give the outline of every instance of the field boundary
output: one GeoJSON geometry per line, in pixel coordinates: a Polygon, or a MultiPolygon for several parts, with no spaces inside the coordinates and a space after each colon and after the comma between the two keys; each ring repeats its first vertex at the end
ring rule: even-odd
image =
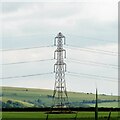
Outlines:
{"type": "MultiPolygon", "coordinates": [[[[15,111],[19,112],[23,111],[27,112],[28,111],[50,111],[50,108],[2,108],[3,113],[5,111],[15,111]]],[[[93,107],[86,108],[82,108],[78,107],[80,108],[68,108],[72,111],[95,111],[95,108],[93,107]]],[[[98,111],[119,111],[120,113],[120,108],[98,108],[98,111]]],[[[54,110],[60,110],[58,108],[54,108],[54,110]]],[[[64,107],[62,110],[66,110],[64,107]]]]}

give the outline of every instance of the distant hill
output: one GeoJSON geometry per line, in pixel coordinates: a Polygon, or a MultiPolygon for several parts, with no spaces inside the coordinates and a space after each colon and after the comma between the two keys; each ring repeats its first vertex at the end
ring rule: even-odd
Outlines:
{"type": "MultiPolygon", "coordinates": [[[[35,107],[42,107],[40,108],[46,107],[50,107],[52,104],[52,97],[53,91],[51,90],[42,89],[26,88],[8,87],[3,87],[2,90],[2,94],[0,96],[3,99],[0,99],[1,104],[2,102],[2,107],[5,108],[18,108],[35,107]]],[[[69,100],[71,107],[94,107],[95,105],[95,94],[89,93],[70,92],[69,93],[68,91],[69,100]]],[[[99,107],[114,107],[112,108],[118,107],[118,98],[117,96],[113,96],[103,94],[98,96],[99,107]]]]}

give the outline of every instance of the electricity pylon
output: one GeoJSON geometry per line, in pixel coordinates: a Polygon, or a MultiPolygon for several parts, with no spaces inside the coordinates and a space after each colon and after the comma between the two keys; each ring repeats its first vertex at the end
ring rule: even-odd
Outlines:
{"type": "Polygon", "coordinates": [[[66,87],[65,77],[66,67],[66,63],[64,62],[64,58],[66,58],[66,51],[67,50],[63,49],[63,44],[65,44],[66,40],[65,42],[65,37],[60,31],[55,38],[54,43],[55,46],[57,46],[57,48],[54,53],[54,59],[56,59],[56,63],[54,65],[55,79],[55,83],[53,95],[53,107],[58,108],[68,108],[69,106],[68,97],[66,87]]]}

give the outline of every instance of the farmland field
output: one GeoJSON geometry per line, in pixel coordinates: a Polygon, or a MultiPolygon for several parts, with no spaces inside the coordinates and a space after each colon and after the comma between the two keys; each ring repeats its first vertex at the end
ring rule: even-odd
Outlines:
{"type": "MultiPolygon", "coordinates": [[[[43,112],[3,112],[2,115],[2,120],[24,120],[22,119],[26,120],[30,119],[32,120],[34,119],[39,120],[37,119],[41,120],[39,119],[43,120],[41,119],[45,120],[47,116],[48,115],[43,112]]],[[[75,119],[76,113],[72,114],[49,114],[48,116],[48,120],[55,120],[59,119],[64,120],[66,119],[73,120],[75,119]]],[[[94,120],[94,112],[78,112],[77,117],[78,120],[94,120]]],[[[99,120],[107,120],[107,118],[109,114],[109,112],[99,112],[99,120]]],[[[120,118],[118,118],[118,112],[112,112],[111,115],[111,119],[109,120],[119,120],[120,118]]]]}
{"type": "MultiPolygon", "coordinates": [[[[0,100],[3,104],[3,108],[15,107],[19,108],[18,107],[22,108],[27,107],[37,107],[41,108],[46,107],[50,107],[52,103],[52,96],[53,92],[52,90],[42,89],[24,88],[7,87],[3,87],[2,89],[2,93],[0,97],[3,99],[0,99],[0,100]]],[[[69,103],[70,101],[72,107],[94,107],[95,105],[95,94],[93,93],[74,92],[68,92],[69,99],[69,103]]],[[[117,108],[118,106],[118,96],[111,95],[99,94],[98,95],[98,99],[99,107],[106,107],[104,108],[110,107],[117,108]]]]}
{"type": "MultiPolygon", "coordinates": [[[[52,100],[52,95],[53,91],[51,90],[40,89],[22,88],[4,87],[2,89],[1,99],[2,97],[1,102],[2,102],[4,106],[1,107],[6,108],[14,108],[13,104],[17,108],[33,108],[31,107],[44,108],[50,106],[51,106],[52,100]]],[[[76,113],[70,114],[48,114],[48,117],[46,113],[44,112],[7,112],[3,111],[2,114],[2,120],[43,120],[67,120],[65,119],[72,120],[94,120],[95,112],[89,111],[80,111],[77,113],[77,117],[76,118],[76,113]],[[46,119],[47,118],[49,119],[46,119]]],[[[95,94],[91,93],[75,92],[68,92],[69,100],[70,101],[72,106],[75,107],[94,107],[95,105],[95,94]]],[[[118,108],[118,96],[108,95],[103,94],[99,94],[98,97],[99,104],[98,102],[98,107],[103,107],[108,108],[106,107],[113,108],[118,108]]],[[[97,120],[107,120],[108,114],[109,116],[109,110],[108,112],[102,111],[104,112],[99,111],[98,114],[99,119],[97,120]]],[[[112,111],[111,114],[111,119],[109,120],[119,120],[120,118],[118,118],[118,112],[112,111]]]]}

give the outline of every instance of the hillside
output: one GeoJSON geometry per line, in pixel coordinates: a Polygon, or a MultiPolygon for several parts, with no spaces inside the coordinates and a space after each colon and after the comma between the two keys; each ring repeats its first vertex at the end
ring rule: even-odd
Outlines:
{"type": "MultiPolygon", "coordinates": [[[[53,91],[51,90],[41,89],[25,88],[7,87],[3,87],[2,89],[2,93],[0,97],[2,97],[1,102],[3,103],[3,107],[5,108],[12,107],[30,107],[50,107],[52,103],[52,95],[53,91]]],[[[68,92],[69,100],[71,107],[94,107],[95,105],[95,94],[89,93],[84,93],[72,92],[68,92]]],[[[98,99],[99,105],[99,107],[118,107],[118,97],[116,96],[106,95],[102,94],[104,95],[98,95],[99,101],[98,99]]]]}

